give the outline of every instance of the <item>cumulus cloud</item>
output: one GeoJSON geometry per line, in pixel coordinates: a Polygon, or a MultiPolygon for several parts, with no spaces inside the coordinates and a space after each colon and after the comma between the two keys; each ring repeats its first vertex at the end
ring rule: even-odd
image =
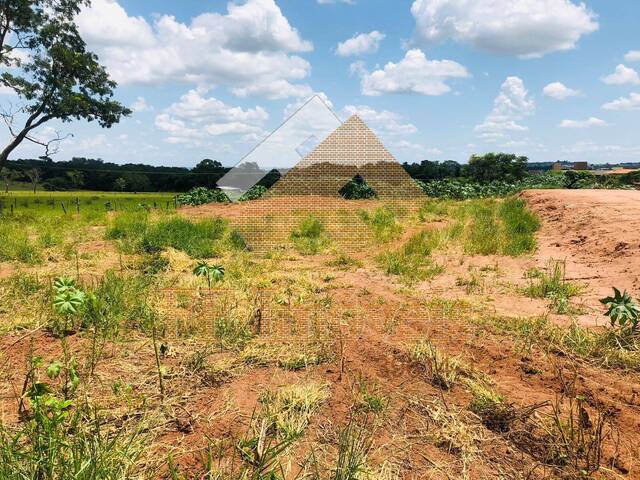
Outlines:
{"type": "Polygon", "coordinates": [[[630,51],[626,53],[624,57],[625,61],[630,62],[635,62],[640,61],[640,50],[630,50],[630,51]]]}
{"type": "Polygon", "coordinates": [[[357,64],[359,68],[351,70],[361,75],[361,89],[363,95],[374,96],[391,93],[411,93],[435,96],[444,94],[452,90],[446,82],[456,78],[467,78],[471,76],[463,65],[451,60],[428,60],[423,52],[417,48],[408,51],[403,59],[397,63],[389,62],[382,68],[369,73],[362,64],[357,64]]]}
{"type": "Polygon", "coordinates": [[[308,98],[300,98],[293,102],[288,104],[285,108],[283,115],[285,119],[287,119],[308,102],[310,101],[313,96],[319,97],[329,109],[333,109],[333,104],[325,92],[315,92],[308,98]]]}
{"type": "Polygon", "coordinates": [[[240,107],[232,107],[213,97],[205,97],[206,91],[200,88],[199,90],[191,90],[185,94],[175,103],[156,116],[155,121],[156,128],[167,134],[166,141],[170,143],[180,143],[198,145],[208,138],[224,135],[243,135],[262,134],[262,126],[268,118],[268,113],[261,107],[250,108],[245,110],[240,107]]]}
{"type": "Polygon", "coordinates": [[[347,40],[339,43],[336,50],[336,54],[343,57],[354,56],[374,53],[378,51],[380,44],[386,36],[379,32],[374,30],[373,32],[358,34],[347,40]]]}
{"type": "Polygon", "coordinates": [[[640,93],[631,92],[629,97],[620,97],[617,99],[610,102],[604,104],[602,108],[606,110],[620,111],[627,110],[640,110],[640,93]]]}
{"type": "Polygon", "coordinates": [[[594,117],[590,117],[585,120],[563,120],[559,125],[560,128],[573,128],[582,129],[592,127],[603,127],[608,126],[607,122],[601,119],[594,117]]]}
{"type": "Polygon", "coordinates": [[[238,94],[262,95],[273,99],[306,94],[305,86],[290,83],[303,80],[310,73],[310,63],[294,53],[312,51],[312,43],[304,40],[283,14],[274,0],[249,0],[242,4],[228,3],[226,14],[204,13],[192,19],[188,24],[177,21],[173,16],[159,15],[151,24],[141,17],[131,17],[116,0],[95,0],[77,16],[80,31],[88,43],[99,55],[113,77],[122,84],[141,83],[151,84],[175,81],[208,86],[224,85],[233,86],[238,94]],[[272,82],[278,84],[286,92],[274,91],[272,82]]]}
{"type": "Polygon", "coordinates": [[[136,100],[131,106],[130,108],[135,112],[140,112],[151,111],[154,109],[152,105],[150,105],[147,103],[145,98],[141,96],[138,96],[136,100]]]}
{"type": "Polygon", "coordinates": [[[397,113],[385,110],[379,111],[365,105],[346,105],[340,114],[345,120],[353,115],[357,115],[378,134],[383,137],[396,136],[401,136],[413,134],[418,131],[415,125],[403,121],[401,116],[397,113]]]}
{"type": "Polygon", "coordinates": [[[505,80],[501,86],[499,95],[495,99],[492,111],[488,114],[483,123],[476,126],[474,130],[481,138],[487,141],[493,141],[506,138],[510,132],[526,132],[529,128],[517,122],[534,113],[535,109],[535,102],[530,96],[522,80],[519,77],[511,76],[505,80]]]}
{"type": "Polygon", "coordinates": [[[633,69],[622,64],[619,64],[613,73],[602,78],[602,80],[605,84],[614,85],[634,84],[635,85],[640,84],[640,77],[637,71],[633,69]]]}
{"type": "Polygon", "coordinates": [[[560,82],[552,82],[544,87],[543,94],[548,97],[558,100],[564,100],[568,98],[580,95],[580,91],[572,89],[566,86],[560,82]]]}
{"type": "Polygon", "coordinates": [[[416,41],[430,44],[451,39],[457,42],[469,44],[476,48],[495,54],[525,57],[539,57],[551,52],[573,49],[581,36],[594,32],[599,28],[595,14],[582,3],[577,4],[570,0],[415,0],[411,8],[416,24],[416,41]]]}

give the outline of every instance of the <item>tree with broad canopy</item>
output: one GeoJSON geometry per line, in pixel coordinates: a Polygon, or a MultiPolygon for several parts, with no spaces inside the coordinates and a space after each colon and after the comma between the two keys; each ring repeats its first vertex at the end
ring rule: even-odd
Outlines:
{"type": "Polygon", "coordinates": [[[52,138],[42,138],[37,129],[51,120],[66,122],[83,119],[89,121],[96,121],[102,128],[109,128],[132,111],[113,99],[116,84],[109,76],[105,68],[99,64],[97,56],[88,50],[78,31],[75,19],[81,8],[90,4],[89,0],[0,0],[0,65],[4,71],[0,76],[0,87],[10,90],[19,100],[19,106],[15,107],[11,104],[0,109],[0,115],[9,131],[10,139],[5,145],[0,146],[0,169],[4,166],[10,154],[25,140],[42,146],[46,157],[55,152],[60,141],[64,138],[57,134],[52,138]]]}

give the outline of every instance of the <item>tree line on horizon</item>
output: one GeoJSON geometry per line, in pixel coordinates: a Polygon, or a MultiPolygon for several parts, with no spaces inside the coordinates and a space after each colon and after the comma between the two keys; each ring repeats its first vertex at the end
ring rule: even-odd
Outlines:
{"type": "MultiPolygon", "coordinates": [[[[3,190],[7,190],[17,182],[30,185],[34,190],[41,189],[52,191],[85,190],[135,192],[184,192],[196,187],[215,188],[218,180],[231,169],[218,161],[204,158],[194,168],[157,166],[142,164],[118,164],[97,159],[81,157],[75,157],[67,161],[55,161],[49,158],[9,160],[0,172],[3,190]]],[[[403,167],[412,178],[425,182],[448,179],[486,183],[498,181],[507,182],[518,182],[533,172],[550,170],[554,162],[530,163],[527,157],[504,153],[490,153],[483,155],[473,155],[465,165],[452,160],[440,161],[423,160],[419,163],[403,163],[403,167]]],[[[258,183],[268,189],[282,176],[276,171],[272,171],[258,183]]]]}

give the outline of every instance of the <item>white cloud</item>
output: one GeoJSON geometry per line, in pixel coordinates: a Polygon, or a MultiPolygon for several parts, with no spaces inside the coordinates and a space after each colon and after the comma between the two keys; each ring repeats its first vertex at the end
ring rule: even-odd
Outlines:
{"type": "Polygon", "coordinates": [[[345,120],[353,115],[357,115],[371,128],[379,135],[383,137],[411,135],[418,131],[414,124],[404,122],[399,114],[385,110],[381,111],[377,111],[368,106],[362,105],[357,106],[353,105],[346,105],[340,114],[345,120]]]}
{"type": "Polygon", "coordinates": [[[629,97],[620,97],[617,99],[610,102],[604,104],[602,108],[606,110],[640,110],[640,93],[631,92],[629,97]]]}
{"type": "Polygon", "coordinates": [[[139,96],[136,100],[131,106],[130,108],[135,112],[140,112],[151,111],[155,108],[147,103],[145,98],[141,96],[139,96]]]}
{"type": "Polygon", "coordinates": [[[240,107],[232,107],[213,97],[205,97],[206,90],[191,90],[181,97],[179,101],[171,105],[155,118],[155,126],[168,135],[165,141],[172,143],[198,145],[208,138],[224,135],[234,135],[259,134],[263,133],[262,126],[268,118],[268,113],[261,107],[250,108],[245,110],[240,107]]]}
{"type": "Polygon", "coordinates": [[[283,115],[284,118],[287,119],[308,102],[310,101],[313,96],[318,96],[330,110],[333,108],[333,104],[325,92],[315,92],[308,98],[298,98],[295,102],[288,104],[285,108],[283,115]]]}
{"type": "Polygon", "coordinates": [[[580,91],[572,89],[566,86],[560,82],[554,82],[545,86],[543,90],[543,94],[548,97],[558,100],[564,100],[571,97],[578,96],[581,94],[580,91]]]}
{"type": "Polygon", "coordinates": [[[418,49],[412,49],[407,52],[405,57],[398,63],[389,62],[382,68],[369,73],[360,63],[357,70],[361,75],[361,89],[363,95],[374,96],[391,93],[413,93],[425,95],[441,95],[452,90],[446,82],[451,79],[460,78],[466,78],[470,76],[465,67],[455,61],[447,60],[428,60],[423,52],[418,49]]]}
{"type": "Polygon", "coordinates": [[[640,61],[640,50],[630,50],[630,51],[626,53],[624,57],[625,61],[630,62],[635,62],[640,61]]]}
{"type": "Polygon", "coordinates": [[[572,155],[599,154],[596,160],[601,161],[601,155],[616,159],[618,161],[624,160],[624,157],[633,156],[640,156],[640,146],[627,146],[611,144],[599,144],[592,141],[579,141],[574,144],[561,147],[564,154],[572,155]]]}
{"type": "Polygon", "coordinates": [[[560,128],[573,128],[582,129],[592,127],[604,127],[609,126],[607,122],[601,119],[594,117],[590,117],[585,120],[563,120],[559,125],[560,128]]]}
{"type": "Polygon", "coordinates": [[[385,35],[375,30],[373,32],[358,34],[347,40],[339,43],[336,50],[336,54],[343,57],[361,55],[374,53],[378,51],[381,42],[385,39],[385,35]]]}
{"type": "Polygon", "coordinates": [[[474,130],[480,137],[487,141],[494,141],[501,138],[506,138],[509,132],[524,132],[529,128],[518,123],[524,118],[534,113],[535,109],[535,102],[529,95],[523,81],[518,77],[510,76],[502,83],[499,95],[494,99],[494,106],[492,110],[487,116],[482,124],[477,125],[474,130]]]}
{"type": "Polygon", "coordinates": [[[616,67],[615,72],[602,78],[602,80],[605,84],[614,85],[633,84],[635,85],[640,84],[640,77],[638,73],[634,69],[627,67],[622,64],[620,64],[616,67]]]}
{"type": "Polygon", "coordinates": [[[449,39],[462,43],[467,43],[478,49],[501,55],[516,55],[522,57],[539,57],[551,52],[573,49],[581,36],[596,31],[599,27],[594,13],[588,9],[584,3],[575,4],[572,0],[415,0],[410,10],[416,21],[416,40],[428,44],[449,39]]]}
{"type": "Polygon", "coordinates": [[[302,39],[298,31],[289,24],[274,0],[249,0],[242,4],[228,3],[226,14],[204,13],[192,19],[189,24],[183,23],[168,15],[159,15],[151,25],[143,17],[130,17],[116,0],[94,0],[89,8],[85,8],[77,18],[80,31],[91,47],[95,49],[113,77],[122,84],[135,83],[157,84],[175,81],[208,86],[222,85],[234,87],[236,93],[262,95],[272,98],[283,98],[285,94],[274,91],[270,84],[276,83],[290,96],[301,95],[307,91],[306,86],[291,84],[307,77],[310,71],[310,63],[292,52],[309,52],[314,48],[310,42],[302,39]]]}

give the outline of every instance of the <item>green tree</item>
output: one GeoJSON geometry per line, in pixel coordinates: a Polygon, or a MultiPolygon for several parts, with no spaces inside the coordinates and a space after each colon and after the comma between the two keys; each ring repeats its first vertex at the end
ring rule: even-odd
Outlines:
{"type": "Polygon", "coordinates": [[[9,193],[9,183],[13,180],[17,179],[21,175],[16,171],[11,169],[5,168],[0,168],[0,177],[5,185],[5,193],[9,193]]]}
{"type": "Polygon", "coordinates": [[[489,182],[497,180],[507,181],[509,182],[522,179],[527,174],[527,168],[528,158],[524,156],[517,156],[513,154],[499,153],[488,153],[484,155],[473,155],[470,159],[467,168],[467,174],[471,177],[480,182],[489,182]]]}
{"type": "Polygon", "coordinates": [[[123,192],[125,191],[127,186],[127,182],[123,177],[119,177],[114,181],[113,188],[118,191],[123,192]]]}
{"type": "Polygon", "coordinates": [[[83,119],[96,122],[102,127],[110,127],[132,111],[112,99],[116,84],[98,62],[97,56],[88,50],[78,31],[75,18],[82,6],[88,5],[90,0],[0,0],[0,65],[4,71],[0,76],[0,86],[10,89],[20,100],[20,106],[4,108],[0,113],[9,129],[10,139],[0,150],[0,169],[4,166],[10,154],[25,140],[42,145],[47,156],[54,150],[62,138],[58,135],[51,139],[41,139],[35,131],[47,122],[55,119],[65,122],[83,119]]]}
{"type": "Polygon", "coordinates": [[[78,189],[84,185],[84,174],[79,171],[74,170],[70,171],[67,171],[66,174],[69,179],[76,190],[77,189],[78,189]]]}
{"type": "Polygon", "coordinates": [[[33,190],[34,194],[37,193],[37,188],[41,180],[41,173],[40,169],[36,168],[33,168],[26,171],[25,170],[25,175],[28,177],[31,182],[33,186],[33,190]]]}

